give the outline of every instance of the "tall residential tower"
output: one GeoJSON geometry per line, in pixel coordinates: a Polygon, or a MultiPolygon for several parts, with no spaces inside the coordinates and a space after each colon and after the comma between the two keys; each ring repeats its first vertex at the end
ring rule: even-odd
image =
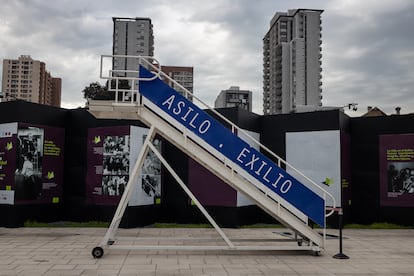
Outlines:
{"type": "MultiPolygon", "coordinates": [[[[154,56],[154,45],[153,26],[150,18],[141,18],[137,17],[135,18],[113,17],[113,55],[145,56],[154,56]]],[[[130,70],[136,71],[138,67],[138,61],[130,58],[114,58],[113,70],[120,70],[119,76],[130,76],[135,77],[135,73],[129,74],[125,71],[130,70]]]]}
{"type": "MultiPolygon", "coordinates": [[[[161,67],[161,71],[163,72],[178,83],[187,90],[192,93],[193,93],[193,67],[181,66],[168,66],[162,65],[161,67]]],[[[170,81],[166,79],[163,79],[167,84],[173,88],[178,92],[181,94],[184,94],[184,89],[170,81]]],[[[189,97],[190,99],[191,101],[191,97],[189,97]]]]}
{"type": "Polygon", "coordinates": [[[321,14],[324,10],[297,9],[286,12],[277,12],[274,16],[270,23],[270,28],[263,40],[263,114],[276,114],[317,110],[321,108],[322,104],[321,47],[321,14]]]}
{"type": "Polygon", "coordinates": [[[244,109],[250,112],[252,112],[252,91],[246,90],[240,90],[240,87],[236,86],[231,86],[230,88],[226,90],[222,90],[215,100],[215,104],[214,107],[216,108],[235,107],[239,107],[244,109]]]}
{"type": "Polygon", "coordinates": [[[46,66],[44,62],[32,59],[29,55],[22,55],[17,59],[4,59],[3,62],[2,88],[3,96],[3,101],[9,101],[19,99],[36,103],[60,107],[61,103],[61,87],[62,83],[61,78],[53,78],[50,73],[46,71],[46,66]]]}

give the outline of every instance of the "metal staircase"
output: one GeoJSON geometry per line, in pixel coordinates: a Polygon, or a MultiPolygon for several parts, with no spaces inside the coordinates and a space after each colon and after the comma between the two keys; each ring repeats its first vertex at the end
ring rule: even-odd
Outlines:
{"type": "Polygon", "coordinates": [[[180,94],[163,82],[160,78],[169,78],[160,71],[158,62],[151,57],[112,56],[104,55],[101,59],[101,78],[116,81],[113,90],[116,95],[115,102],[101,101],[89,101],[89,111],[98,118],[137,119],[149,126],[150,130],[132,172],[126,189],[123,194],[111,224],[100,244],[92,250],[92,255],[96,258],[102,257],[105,247],[131,249],[223,250],[227,249],[236,250],[310,250],[318,254],[325,245],[325,217],[331,215],[335,206],[335,198],[305,176],[309,183],[300,183],[283,169],[291,166],[249,135],[187,91],[185,95],[180,94]],[[133,189],[133,185],[140,173],[143,161],[149,150],[153,151],[187,194],[225,241],[225,246],[185,246],[135,245],[131,246],[117,245],[115,236],[133,189]],[[242,193],[263,210],[295,233],[295,237],[299,237],[297,246],[235,245],[227,236],[178,176],[151,142],[156,134],[160,135],[206,168],[233,188],[242,193]],[[122,72],[109,70],[106,76],[103,71],[107,59],[111,62],[116,57],[138,59],[140,66],[135,72],[122,72]],[[242,131],[252,141],[256,142],[260,152],[236,135],[242,131]],[[208,108],[229,125],[231,129],[225,127],[202,109],[208,108]],[[131,89],[124,90],[118,89],[120,79],[130,81],[131,89]],[[310,227],[312,223],[318,224],[322,234],[310,227]],[[327,206],[334,207],[327,213],[327,206]],[[128,77],[131,73],[136,76],[128,77]]]}

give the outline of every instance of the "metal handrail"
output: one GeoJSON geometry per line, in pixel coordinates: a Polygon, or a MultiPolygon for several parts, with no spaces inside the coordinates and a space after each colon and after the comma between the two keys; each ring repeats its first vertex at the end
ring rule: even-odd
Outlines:
{"type": "MultiPolygon", "coordinates": [[[[155,58],[148,56],[138,56],[116,55],[101,55],[101,78],[108,79],[115,79],[113,78],[135,80],[150,81],[160,77],[166,78],[184,91],[184,95],[186,98],[190,98],[200,104],[203,108],[207,109],[231,126],[231,131],[234,133],[239,132],[245,135],[256,145],[274,158],[275,158],[279,167],[282,164],[291,169],[306,180],[322,193],[325,203],[328,196],[332,201],[332,205],[329,212],[324,215],[327,217],[331,215],[335,212],[336,205],[336,201],[332,194],[329,193],[312,180],[297,169],[292,165],[276,154],[267,147],[258,141],[246,131],[240,128],[227,118],[204,102],[179,83],[163,72],[162,73],[160,63],[155,58]],[[102,61],[104,57],[119,58],[137,58],[140,64],[145,64],[154,70],[154,76],[150,78],[140,78],[138,75],[139,71],[131,71],[137,73],[137,77],[102,77],[102,61]],[[157,63],[150,62],[149,60],[155,61],[157,63]]],[[[126,72],[127,70],[123,71],[119,71],[126,72]]],[[[325,207],[326,209],[326,202],[325,207]]]]}
{"type": "Polygon", "coordinates": [[[139,56],[119,55],[101,55],[100,70],[100,78],[105,79],[113,79],[130,80],[134,80],[151,81],[156,79],[160,77],[161,67],[160,62],[159,64],[158,60],[151,56],[139,56]],[[132,70],[116,70],[110,69],[109,71],[109,75],[111,75],[107,77],[103,76],[103,59],[105,58],[137,58],[138,60],[138,64],[139,64],[143,63],[140,61],[144,60],[146,64],[150,65],[151,67],[155,69],[157,73],[152,77],[150,78],[141,78],[137,75],[136,77],[118,76],[114,76],[110,73],[118,72],[119,73],[137,73],[140,71],[132,70]],[[152,60],[154,62],[152,63],[148,62],[148,60],[152,60]],[[158,66],[157,68],[155,65],[156,63],[158,66]]]}

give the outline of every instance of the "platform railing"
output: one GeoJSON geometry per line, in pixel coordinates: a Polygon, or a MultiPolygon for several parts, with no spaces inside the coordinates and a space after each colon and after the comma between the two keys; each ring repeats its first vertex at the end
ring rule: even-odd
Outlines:
{"type": "Polygon", "coordinates": [[[324,199],[327,212],[325,215],[327,217],[333,214],[336,208],[336,201],[333,195],[328,192],[292,165],[258,141],[246,131],[242,129],[235,124],[216,110],[211,107],[175,80],[166,74],[161,70],[161,66],[158,60],[150,56],[107,55],[101,55],[100,76],[102,79],[115,80],[116,84],[114,89],[107,89],[116,93],[115,103],[124,103],[129,102],[132,104],[138,100],[139,88],[139,81],[150,81],[159,78],[166,79],[178,87],[184,92],[183,96],[190,100],[201,108],[209,111],[230,126],[232,132],[235,134],[243,133],[244,136],[248,138],[250,144],[252,143],[259,148],[261,152],[271,157],[278,166],[287,170],[289,169],[295,173],[308,183],[318,195],[324,199]],[[142,65],[154,73],[154,76],[150,78],[139,78],[139,68],[136,70],[118,70],[108,69],[108,74],[104,76],[104,69],[105,59],[111,59],[111,66],[115,58],[124,58],[135,59],[137,63],[142,65]],[[125,90],[119,89],[119,80],[129,80],[132,84],[130,90],[125,90]],[[128,91],[133,95],[126,101],[117,97],[120,91],[124,93],[128,91]]]}

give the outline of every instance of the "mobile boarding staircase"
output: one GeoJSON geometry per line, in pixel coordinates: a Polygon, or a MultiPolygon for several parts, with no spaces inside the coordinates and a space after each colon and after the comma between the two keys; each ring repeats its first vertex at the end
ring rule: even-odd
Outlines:
{"type": "Polygon", "coordinates": [[[89,111],[98,118],[137,119],[147,125],[150,129],[130,176],[129,180],[110,225],[100,244],[91,250],[94,258],[103,257],[104,248],[123,249],[164,250],[308,250],[318,255],[325,246],[326,234],[325,222],[327,216],[331,215],[335,206],[335,199],[318,185],[307,178],[244,131],[244,134],[252,140],[248,143],[237,136],[242,130],[220,114],[209,107],[175,81],[171,79],[160,70],[160,63],[151,57],[102,55],[101,58],[100,77],[108,80],[114,85],[115,101],[89,101],[89,111]],[[115,236],[133,190],[139,176],[145,157],[150,149],[154,153],[215,229],[224,241],[224,245],[160,245],[156,243],[149,245],[126,245],[116,244],[123,238],[115,236]],[[183,182],[152,143],[156,134],[160,135],[206,168],[233,188],[242,193],[263,210],[295,233],[295,246],[274,245],[237,245],[231,241],[183,182]],[[136,71],[117,71],[109,69],[115,59],[129,59],[140,64],[136,71]],[[301,183],[285,171],[282,167],[290,168],[307,180],[307,183],[301,183]],[[231,126],[231,130],[205,112],[201,108],[210,110],[231,126]],[[182,95],[162,81],[161,76],[186,92],[182,95]],[[129,80],[132,89],[119,89],[119,80],[129,80]],[[319,225],[319,232],[313,229],[311,221],[319,225]],[[257,147],[250,146],[253,140],[257,147]],[[108,68],[108,74],[103,72],[108,68]],[[197,106],[194,102],[198,103],[201,107],[197,106]],[[266,156],[260,151],[266,152],[266,156]]]}

